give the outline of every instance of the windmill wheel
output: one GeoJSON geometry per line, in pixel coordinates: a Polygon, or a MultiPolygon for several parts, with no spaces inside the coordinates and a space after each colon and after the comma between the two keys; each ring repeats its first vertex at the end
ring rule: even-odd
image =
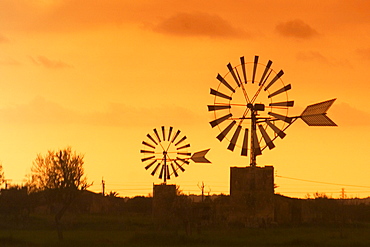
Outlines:
{"type": "Polygon", "coordinates": [[[188,150],[190,145],[187,141],[187,137],[181,134],[181,130],[176,130],[172,127],[166,128],[162,126],[160,132],[155,128],[152,133],[147,134],[146,140],[142,142],[143,146],[140,152],[145,156],[141,159],[144,164],[145,162],[145,169],[150,170],[152,176],[158,176],[159,179],[163,179],[164,183],[174,175],[176,178],[179,174],[179,171],[184,172],[185,170],[184,165],[190,165],[189,161],[191,154],[188,150]]]}
{"type": "Polygon", "coordinates": [[[294,105],[294,101],[289,101],[288,96],[288,92],[291,88],[291,84],[285,85],[281,78],[284,74],[283,70],[276,72],[271,68],[272,62],[269,60],[266,65],[259,63],[259,57],[256,55],[253,62],[245,62],[244,57],[240,57],[240,64],[234,67],[229,63],[227,66],[228,71],[225,76],[217,75],[218,85],[216,89],[211,88],[210,92],[214,100],[212,105],[208,105],[208,111],[212,112],[214,120],[210,122],[212,128],[217,127],[220,133],[216,136],[219,141],[227,140],[229,150],[234,151],[235,147],[241,148],[241,156],[251,156],[251,166],[256,165],[256,156],[261,155],[263,150],[267,147],[271,149],[275,147],[273,142],[277,137],[284,138],[285,134],[282,130],[292,123],[292,118],[288,117],[288,109],[294,105]]]}

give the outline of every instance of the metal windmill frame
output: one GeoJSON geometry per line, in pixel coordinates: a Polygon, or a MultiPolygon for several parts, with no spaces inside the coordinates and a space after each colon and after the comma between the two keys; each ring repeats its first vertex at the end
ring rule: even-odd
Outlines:
{"type": "Polygon", "coordinates": [[[254,61],[250,63],[246,63],[243,56],[240,59],[240,65],[233,67],[230,62],[227,65],[228,71],[225,76],[217,75],[216,78],[219,83],[217,89],[210,88],[210,94],[214,97],[214,101],[212,105],[208,105],[208,111],[213,113],[215,119],[209,123],[213,129],[216,125],[220,131],[217,137],[218,141],[228,140],[229,144],[227,148],[233,152],[239,140],[242,156],[248,156],[248,148],[250,155],[250,166],[257,166],[257,156],[262,155],[262,151],[267,148],[271,149],[275,148],[274,142],[278,137],[282,139],[286,136],[285,130],[293,124],[298,119],[302,119],[308,126],[338,126],[325,114],[336,99],[334,99],[310,105],[298,116],[288,116],[288,109],[294,106],[294,101],[288,99],[288,91],[292,88],[291,84],[285,85],[281,78],[284,74],[283,69],[276,73],[272,68],[272,60],[268,61],[267,66],[258,62],[260,56],[255,56],[254,61]],[[260,100],[261,92],[265,92],[268,103],[256,103],[260,100]],[[233,102],[238,91],[239,91],[243,102],[233,102]],[[248,93],[248,89],[254,86],[258,88],[251,97],[248,93]],[[243,110],[237,115],[231,110],[240,106],[243,110]],[[240,142],[239,138],[243,128],[244,130],[244,136],[240,142]],[[267,107],[270,110],[262,117],[261,115],[267,107]],[[231,136],[232,129],[235,129],[231,136]]]}
{"type": "Polygon", "coordinates": [[[188,142],[187,136],[183,135],[180,130],[176,130],[171,126],[166,130],[166,126],[162,126],[159,132],[155,127],[153,130],[154,135],[149,133],[146,135],[147,139],[142,142],[143,148],[139,151],[145,156],[140,160],[146,164],[145,169],[148,170],[152,170],[150,175],[154,176],[158,175],[158,178],[163,180],[164,185],[173,176],[178,177],[180,171],[185,172],[185,165],[189,165],[191,161],[198,163],[211,163],[205,156],[210,149],[208,149],[192,153],[188,149],[192,146],[188,142]]]}

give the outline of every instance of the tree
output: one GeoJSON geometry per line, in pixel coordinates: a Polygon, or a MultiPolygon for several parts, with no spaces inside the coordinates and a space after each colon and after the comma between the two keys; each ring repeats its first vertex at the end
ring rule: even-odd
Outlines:
{"type": "Polygon", "coordinates": [[[61,220],[63,216],[79,193],[80,191],[85,190],[92,184],[87,184],[87,178],[84,176],[83,161],[84,156],[80,154],[78,155],[72,151],[71,146],[65,149],[56,151],[49,151],[45,156],[38,154],[31,169],[31,174],[29,184],[30,192],[35,192],[44,191],[47,196],[52,203],[58,203],[60,206],[55,215],[55,221],[59,240],[63,240],[63,234],[61,220]]]}
{"type": "Polygon", "coordinates": [[[0,185],[2,185],[5,181],[4,173],[2,164],[0,162],[0,185]]]}
{"type": "Polygon", "coordinates": [[[118,197],[119,193],[115,191],[110,191],[108,195],[108,197],[118,197]]]}

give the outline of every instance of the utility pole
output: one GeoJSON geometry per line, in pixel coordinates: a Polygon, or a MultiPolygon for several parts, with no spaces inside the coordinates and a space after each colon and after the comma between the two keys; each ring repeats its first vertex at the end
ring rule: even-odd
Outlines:
{"type": "Polygon", "coordinates": [[[4,179],[5,185],[5,189],[8,189],[9,182],[13,180],[11,179],[4,179]]]}
{"type": "Polygon", "coordinates": [[[102,195],[105,196],[105,181],[102,176],[102,195]]]}
{"type": "Polygon", "coordinates": [[[345,188],[342,188],[341,193],[341,199],[345,199],[345,188]]]}

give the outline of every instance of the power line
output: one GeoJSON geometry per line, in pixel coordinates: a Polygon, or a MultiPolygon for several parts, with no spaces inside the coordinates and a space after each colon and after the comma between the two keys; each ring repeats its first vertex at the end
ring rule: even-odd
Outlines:
{"type": "MultiPolygon", "coordinates": [[[[307,192],[308,193],[307,191],[280,191],[276,192],[281,194],[284,193],[303,193],[307,192]]],[[[346,189],[345,193],[347,194],[354,193],[369,193],[370,191],[348,191],[346,189]]],[[[341,191],[323,191],[320,193],[341,193],[341,191]]]]}
{"type": "Polygon", "coordinates": [[[279,177],[289,179],[300,181],[316,183],[327,184],[331,185],[335,185],[346,186],[355,187],[370,188],[370,186],[351,185],[345,184],[331,183],[327,182],[323,182],[310,180],[295,178],[288,177],[277,175],[274,176],[279,177]]]}

